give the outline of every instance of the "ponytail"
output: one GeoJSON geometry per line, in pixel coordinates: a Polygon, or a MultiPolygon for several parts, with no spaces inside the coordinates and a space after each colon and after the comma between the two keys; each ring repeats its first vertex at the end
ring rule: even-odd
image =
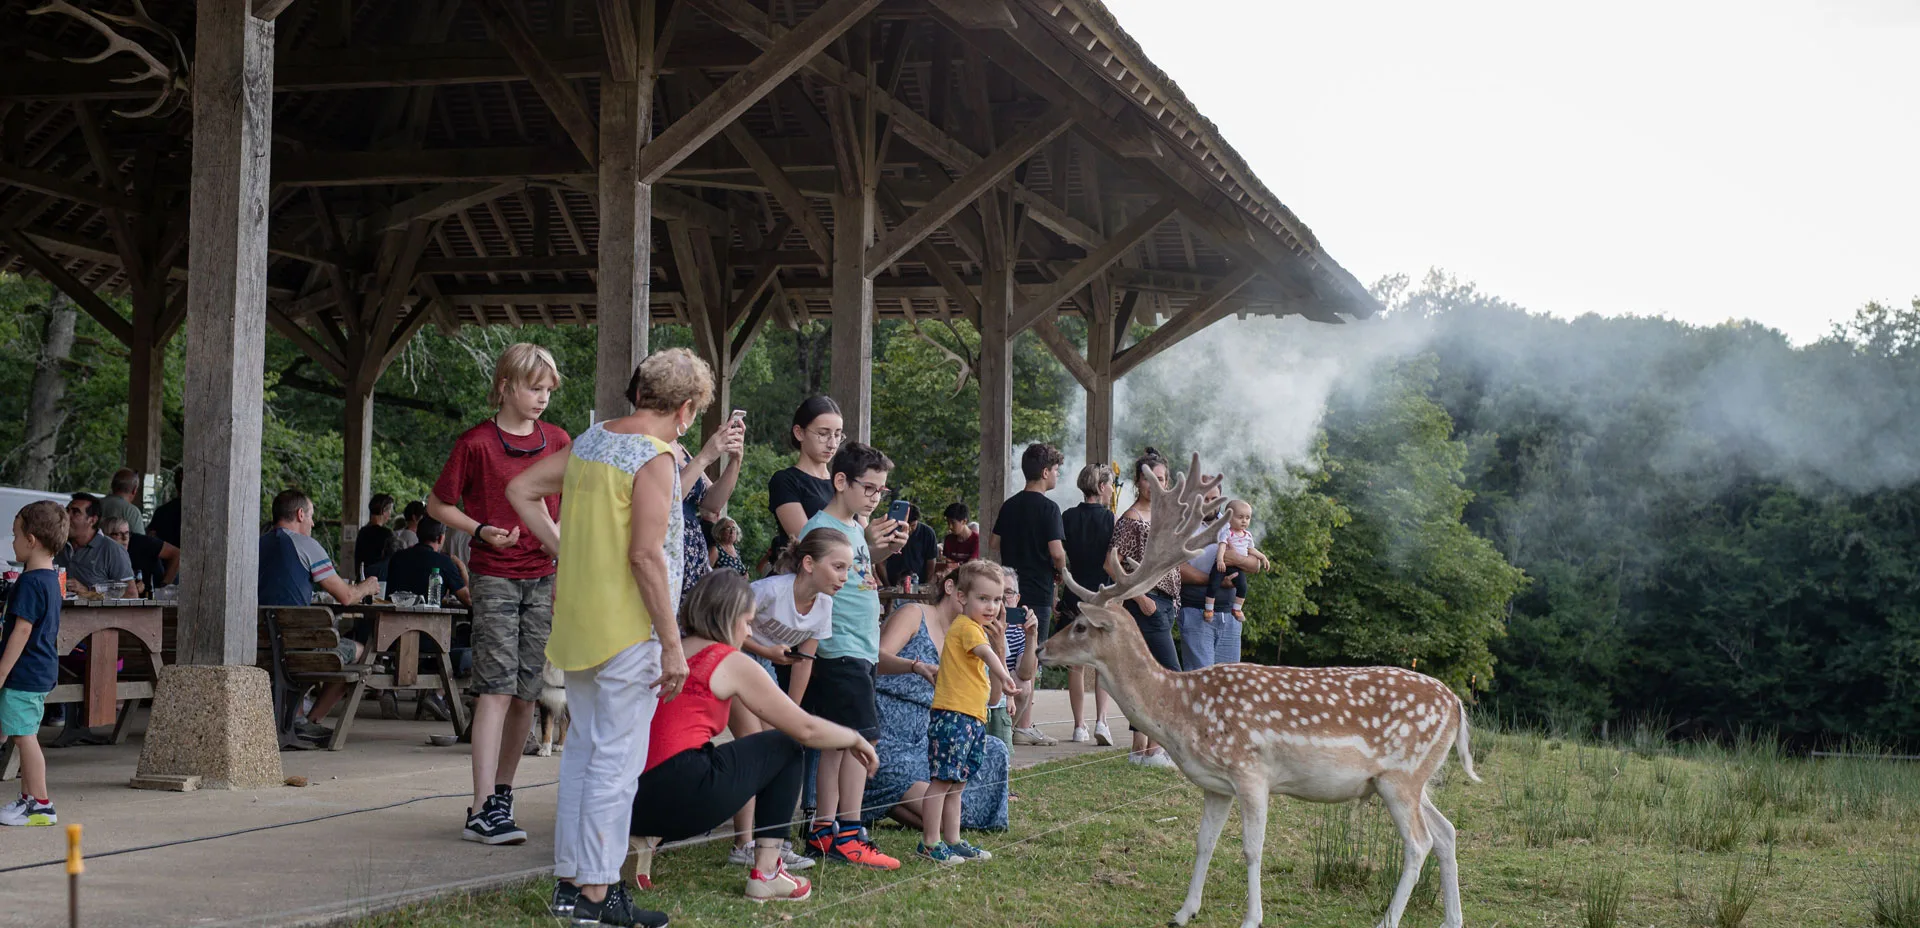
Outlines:
{"type": "Polygon", "coordinates": [[[803,537],[789,543],[778,562],[775,573],[798,574],[805,559],[811,558],[817,563],[827,555],[841,546],[852,551],[852,543],[843,533],[835,529],[822,527],[810,531],[803,537]]]}

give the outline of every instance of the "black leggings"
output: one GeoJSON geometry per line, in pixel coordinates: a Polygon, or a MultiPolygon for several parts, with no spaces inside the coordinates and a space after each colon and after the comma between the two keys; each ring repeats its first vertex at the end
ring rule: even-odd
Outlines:
{"type": "Polygon", "coordinates": [[[1157,591],[1147,594],[1155,606],[1155,612],[1145,615],[1132,599],[1126,601],[1125,608],[1134,619],[1155,661],[1165,668],[1177,671],[1180,667],[1177,652],[1172,637],[1173,619],[1176,609],[1171,599],[1157,591]]]}
{"type": "Polygon", "coordinates": [[[680,752],[641,775],[634,802],[630,834],[672,841],[701,835],[730,819],[750,799],[756,799],[754,836],[760,838],[785,838],[791,830],[789,819],[797,803],[802,783],[802,746],[790,736],[771,729],[717,746],[710,744],[680,752]]]}

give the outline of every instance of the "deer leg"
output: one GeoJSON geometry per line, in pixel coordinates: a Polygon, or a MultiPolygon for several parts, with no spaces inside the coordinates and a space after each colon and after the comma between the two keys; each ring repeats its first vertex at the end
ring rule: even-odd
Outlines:
{"type": "Polygon", "coordinates": [[[1243,851],[1247,867],[1248,901],[1241,928],[1257,928],[1263,921],[1261,878],[1261,865],[1266,833],[1267,814],[1270,795],[1264,778],[1238,789],[1243,832],[1243,851]]]}
{"type": "Polygon", "coordinates": [[[1433,851],[1437,858],[1441,877],[1444,912],[1443,928],[1461,928],[1463,920],[1459,889],[1458,868],[1456,855],[1457,839],[1455,828],[1423,791],[1421,811],[1432,839],[1433,851]]]}
{"type": "Polygon", "coordinates": [[[1381,797],[1403,840],[1403,864],[1399,882],[1392,897],[1386,916],[1376,928],[1398,928],[1407,903],[1416,884],[1432,842],[1421,807],[1424,791],[1423,785],[1410,786],[1397,779],[1382,777],[1375,780],[1377,794],[1381,797]]]}
{"type": "Polygon", "coordinates": [[[1174,925],[1184,926],[1201,908],[1204,885],[1214,851],[1227,819],[1233,799],[1232,795],[1208,791],[1204,793],[1205,804],[1199,830],[1195,863],[1188,894],[1183,905],[1173,918],[1174,925]]]}

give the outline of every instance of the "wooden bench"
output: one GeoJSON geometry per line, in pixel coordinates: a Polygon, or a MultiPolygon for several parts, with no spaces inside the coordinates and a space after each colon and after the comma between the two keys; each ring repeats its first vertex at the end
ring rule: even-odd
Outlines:
{"type": "Polygon", "coordinates": [[[310,686],[340,683],[349,685],[342,716],[325,747],[333,752],[343,748],[372,674],[372,664],[346,664],[336,650],[341,640],[329,608],[308,606],[265,608],[261,610],[270,652],[269,672],[273,679],[276,721],[282,748],[304,749],[309,746],[294,735],[294,724],[299,712],[301,694],[310,686]]]}

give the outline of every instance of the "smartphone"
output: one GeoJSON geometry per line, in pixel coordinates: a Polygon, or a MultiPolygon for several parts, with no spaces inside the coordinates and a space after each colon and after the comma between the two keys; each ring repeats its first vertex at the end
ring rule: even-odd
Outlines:
{"type": "Polygon", "coordinates": [[[900,522],[907,521],[911,505],[909,501],[896,499],[890,505],[887,516],[889,520],[900,522]]]}
{"type": "Polygon", "coordinates": [[[791,658],[809,660],[814,659],[814,655],[801,652],[793,648],[789,648],[786,653],[791,658]]]}
{"type": "Polygon", "coordinates": [[[744,409],[734,409],[731,413],[731,419],[736,420],[742,420],[746,417],[747,413],[744,409]]]}

